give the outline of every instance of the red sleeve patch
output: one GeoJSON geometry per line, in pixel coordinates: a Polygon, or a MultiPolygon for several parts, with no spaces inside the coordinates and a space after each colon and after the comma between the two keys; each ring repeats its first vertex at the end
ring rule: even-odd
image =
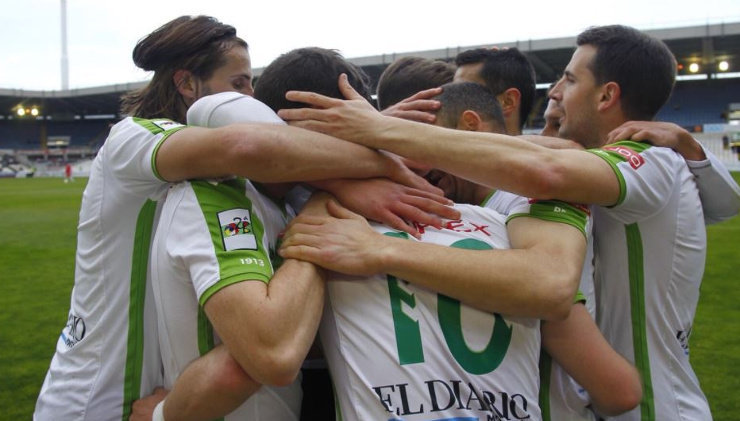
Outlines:
{"type": "Polygon", "coordinates": [[[602,148],[605,150],[615,152],[620,155],[623,156],[633,169],[637,169],[645,163],[643,157],[638,153],[628,148],[621,146],[607,146],[602,148]]]}

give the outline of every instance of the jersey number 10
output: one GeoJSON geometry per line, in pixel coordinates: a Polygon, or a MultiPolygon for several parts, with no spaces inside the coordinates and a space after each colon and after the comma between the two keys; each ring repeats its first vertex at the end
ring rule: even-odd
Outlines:
{"type": "MultiPolygon", "coordinates": [[[[464,337],[461,316],[461,302],[445,295],[437,294],[437,311],[438,321],[447,346],[450,352],[459,365],[467,372],[476,375],[480,375],[492,372],[500,365],[505,356],[511,340],[512,329],[499,314],[493,314],[495,321],[491,337],[487,345],[480,351],[471,350],[467,345],[464,337]]],[[[419,323],[402,311],[402,302],[413,309],[416,305],[415,296],[400,287],[398,278],[388,275],[387,279],[390,297],[391,309],[394,325],[399,362],[402,365],[424,362],[424,356],[419,323]]],[[[490,245],[482,241],[474,239],[465,239],[453,243],[451,247],[475,250],[482,250],[493,249],[490,245]]],[[[386,235],[403,237],[402,233],[387,233],[386,235]]]]}

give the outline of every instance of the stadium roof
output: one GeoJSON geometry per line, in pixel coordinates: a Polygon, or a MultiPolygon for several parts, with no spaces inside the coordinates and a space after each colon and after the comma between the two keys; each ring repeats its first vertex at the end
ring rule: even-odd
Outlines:
{"type": "MultiPolygon", "coordinates": [[[[60,91],[37,91],[13,89],[0,89],[0,118],[13,118],[16,108],[21,104],[25,107],[37,106],[43,115],[49,115],[56,119],[72,119],[76,116],[87,117],[98,115],[117,115],[121,96],[124,92],[143,87],[147,82],[138,82],[60,91]]],[[[680,64],[698,63],[702,68],[701,73],[714,73],[718,62],[724,60],[730,63],[730,72],[740,72],[740,22],[650,30],[644,31],[663,40],[673,52],[680,64]]],[[[539,84],[554,82],[567,64],[575,46],[575,36],[569,37],[511,42],[469,46],[451,47],[442,49],[386,54],[348,59],[363,68],[371,77],[374,85],[385,67],[396,59],[405,56],[419,56],[432,59],[453,60],[459,52],[473,48],[497,46],[503,48],[515,47],[526,53],[535,67],[539,84]]],[[[255,69],[255,75],[259,76],[262,69],[255,69]]]]}

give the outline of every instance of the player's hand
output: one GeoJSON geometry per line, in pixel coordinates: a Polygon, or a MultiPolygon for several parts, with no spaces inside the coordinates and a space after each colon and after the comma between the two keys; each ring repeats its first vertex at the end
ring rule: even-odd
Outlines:
{"type": "Polygon", "coordinates": [[[376,147],[371,143],[383,129],[383,120],[392,120],[385,117],[351,87],[345,74],[341,74],[339,80],[339,89],[347,100],[333,98],[311,92],[293,91],[286,92],[287,100],[308,104],[309,108],[279,110],[278,115],[291,125],[327,134],[367,146],[376,147]]]}
{"type": "Polygon", "coordinates": [[[304,260],[334,271],[354,275],[368,275],[383,272],[383,242],[391,238],[380,234],[373,230],[362,216],[354,213],[332,200],[327,203],[328,216],[300,215],[293,220],[285,233],[279,253],[284,258],[304,260]]]}
{"type": "Polygon", "coordinates": [[[439,228],[441,224],[441,218],[456,220],[460,217],[459,212],[450,206],[452,202],[441,195],[401,185],[382,178],[361,180],[331,180],[313,184],[318,187],[328,191],[334,195],[342,205],[359,214],[369,219],[380,222],[393,228],[418,237],[418,232],[413,222],[417,222],[424,225],[429,225],[439,228]]]}
{"type": "Polygon", "coordinates": [[[163,401],[169,392],[160,386],[154,389],[153,394],[134,401],[132,405],[132,410],[128,421],[151,421],[154,409],[159,402],[163,401]]]}
{"type": "Polygon", "coordinates": [[[405,186],[425,191],[434,195],[443,196],[443,191],[430,183],[423,177],[430,169],[416,162],[385,151],[378,151],[387,158],[387,167],[385,171],[387,178],[405,186]]]}
{"type": "Polygon", "coordinates": [[[436,113],[439,109],[441,105],[439,101],[431,99],[442,92],[442,88],[437,87],[421,91],[381,111],[382,115],[393,117],[425,123],[434,123],[436,119],[436,113]]]}
{"type": "Polygon", "coordinates": [[[673,123],[649,121],[628,121],[610,132],[607,136],[607,143],[613,143],[622,140],[646,141],[656,146],[666,147],[671,148],[683,156],[684,159],[698,161],[707,159],[700,144],[692,137],[690,133],[681,127],[673,123]]]}

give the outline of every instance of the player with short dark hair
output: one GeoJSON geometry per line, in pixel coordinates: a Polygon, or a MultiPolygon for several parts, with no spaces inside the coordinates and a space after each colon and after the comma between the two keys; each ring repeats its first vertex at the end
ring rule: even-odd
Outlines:
{"type": "Polygon", "coordinates": [[[432,60],[420,57],[402,57],[391,63],[383,72],[378,80],[377,95],[378,109],[383,110],[404,100],[421,91],[441,86],[452,81],[455,70],[454,66],[447,62],[439,60],[432,60]]]}
{"type": "Polygon", "coordinates": [[[498,99],[504,109],[504,114],[507,121],[507,133],[514,135],[520,134],[533,108],[535,96],[535,73],[534,68],[527,57],[516,48],[502,49],[494,49],[480,48],[460,52],[455,59],[456,66],[455,81],[464,81],[480,83],[487,87],[498,99]]]}

